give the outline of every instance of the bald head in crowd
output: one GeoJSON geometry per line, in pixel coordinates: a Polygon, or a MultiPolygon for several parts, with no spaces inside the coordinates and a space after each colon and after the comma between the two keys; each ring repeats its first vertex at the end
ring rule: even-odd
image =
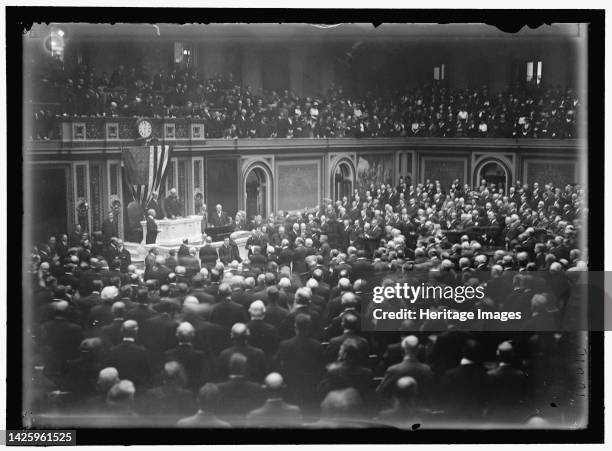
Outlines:
{"type": "Polygon", "coordinates": [[[231,339],[237,342],[242,342],[246,341],[249,335],[249,330],[246,324],[241,323],[237,323],[232,326],[231,331],[231,339]]]}
{"type": "Polygon", "coordinates": [[[138,324],[136,321],[132,320],[127,320],[122,324],[121,328],[122,336],[125,338],[136,338],[139,329],[138,324]]]}
{"type": "Polygon", "coordinates": [[[249,313],[251,317],[251,319],[263,319],[265,315],[266,307],[265,309],[265,305],[261,300],[257,300],[253,302],[252,302],[250,306],[249,307],[249,313]]]}
{"type": "Polygon", "coordinates": [[[107,395],[107,403],[111,406],[115,406],[119,407],[130,408],[134,400],[134,397],[136,392],[134,384],[128,380],[121,380],[110,388],[107,395]]]}
{"type": "Polygon", "coordinates": [[[413,335],[409,335],[402,340],[401,345],[402,350],[405,357],[415,357],[418,350],[419,341],[417,337],[413,335]]]}
{"type": "Polygon", "coordinates": [[[176,333],[177,338],[180,343],[191,343],[194,337],[195,333],[195,329],[191,323],[187,322],[181,322],[177,328],[176,333]]]}
{"type": "Polygon", "coordinates": [[[119,382],[119,374],[116,368],[112,367],[108,367],[101,370],[98,375],[98,379],[97,384],[101,392],[105,393],[114,385],[119,382]]]}

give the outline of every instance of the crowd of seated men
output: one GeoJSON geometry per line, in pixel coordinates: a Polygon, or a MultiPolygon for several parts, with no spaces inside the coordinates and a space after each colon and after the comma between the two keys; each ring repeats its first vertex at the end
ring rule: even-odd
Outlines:
{"type": "Polygon", "coordinates": [[[508,87],[502,92],[490,93],[486,86],[478,89],[451,90],[436,81],[418,88],[374,92],[359,89],[351,93],[339,86],[331,86],[321,98],[300,97],[291,92],[255,91],[250,87],[237,84],[231,75],[205,79],[193,68],[177,66],[172,70],[149,74],[143,68],[118,66],[112,73],[96,73],[95,69],[81,64],[72,71],[58,62],[51,62],[49,66],[27,74],[37,93],[32,100],[42,106],[33,112],[33,139],[53,139],[58,137],[57,116],[118,117],[195,117],[204,119],[206,138],[264,138],[395,137],[427,136],[438,137],[575,138],[578,100],[572,89],[540,85],[508,87]]]}
{"type": "MultiPolygon", "coordinates": [[[[118,238],[93,246],[91,236],[79,230],[34,248],[25,305],[32,306],[31,412],[33,424],[130,425],[157,424],[184,427],[348,427],[375,424],[406,428],[429,427],[451,422],[484,424],[500,422],[545,427],[580,419],[572,371],[568,371],[582,335],[561,331],[564,322],[581,304],[574,294],[575,275],[587,269],[586,257],[577,242],[580,225],[582,192],[579,186],[516,185],[505,194],[485,185],[472,188],[456,183],[443,191],[437,182],[409,187],[403,181],[397,186],[368,190],[350,204],[329,202],[313,213],[280,213],[262,224],[259,219],[247,225],[253,232],[247,244],[248,257],[223,262],[212,256],[210,241],[198,249],[187,244],[165,256],[152,246],[141,271],[134,266],[118,238]],[[483,286],[487,296],[478,305],[465,302],[461,308],[523,311],[524,319],[507,331],[483,331],[455,321],[407,320],[392,332],[365,331],[363,320],[374,286],[420,281],[453,286],[483,286]],[[468,235],[451,244],[443,230],[466,227],[482,221],[498,225],[494,233],[470,240],[468,235]]],[[[442,310],[456,308],[434,300],[432,305],[442,310]]]]}

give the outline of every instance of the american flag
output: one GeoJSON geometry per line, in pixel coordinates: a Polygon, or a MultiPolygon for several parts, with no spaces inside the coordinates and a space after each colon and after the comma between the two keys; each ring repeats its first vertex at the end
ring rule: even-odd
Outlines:
{"type": "Polygon", "coordinates": [[[122,167],[126,183],[131,191],[133,198],[138,201],[144,210],[151,199],[151,194],[158,191],[166,175],[170,154],[170,146],[166,145],[151,145],[149,146],[124,148],[122,152],[122,167]]]}

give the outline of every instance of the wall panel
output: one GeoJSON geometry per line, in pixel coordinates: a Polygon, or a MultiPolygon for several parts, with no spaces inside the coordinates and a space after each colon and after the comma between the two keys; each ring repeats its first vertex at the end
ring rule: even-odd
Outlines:
{"type": "Polygon", "coordinates": [[[293,161],[277,162],[276,170],[277,174],[277,189],[278,209],[283,210],[293,210],[313,207],[319,204],[320,200],[321,185],[320,168],[320,161],[305,160],[303,161],[293,161]]]}
{"type": "Polygon", "coordinates": [[[238,181],[237,160],[233,159],[210,158],[206,160],[206,198],[209,211],[214,211],[215,205],[221,204],[224,210],[233,217],[238,209],[238,181]]]}

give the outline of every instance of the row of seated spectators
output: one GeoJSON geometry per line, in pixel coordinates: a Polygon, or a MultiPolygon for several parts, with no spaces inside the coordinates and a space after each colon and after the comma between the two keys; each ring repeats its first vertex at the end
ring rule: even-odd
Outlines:
{"type": "MultiPolygon", "coordinates": [[[[522,222],[526,208],[513,206],[508,214],[518,216],[520,240],[511,240],[507,248],[485,254],[476,239],[455,245],[428,228],[418,229],[414,249],[396,227],[372,249],[363,243],[330,246],[326,235],[297,226],[298,237],[287,234],[296,218],[286,214],[284,225],[269,224],[281,242],[261,244],[265,225],[256,226],[246,255],[226,263],[210,258],[211,242],[198,249],[187,244],[165,258],[153,247],[144,261],[144,272],[136,268],[121,241],[113,237],[107,245],[94,249],[87,233],[38,246],[33,255],[25,303],[32,307],[32,423],[40,425],[175,425],[187,427],[344,427],[376,424],[403,427],[432,427],[447,422],[511,422],[543,427],[581,420],[572,372],[567,372],[583,334],[546,331],[561,327],[582,305],[575,293],[578,275],[587,268],[572,227],[554,227],[556,237],[539,242],[522,222]],[[522,311],[524,320],[508,330],[482,333],[456,321],[403,321],[391,332],[367,331],[373,288],[397,283],[484,287],[486,297],[479,303],[464,303],[460,310],[522,311]]],[[[560,203],[557,221],[568,223],[563,206],[579,191],[573,186],[562,192],[547,184],[543,190],[560,203]]],[[[424,196],[415,196],[419,210],[409,221],[425,220],[423,206],[435,195],[428,187],[418,186],[424,196]]],[[[456,183],[448,193],[462,192],[463,202],[475,203],[485,189],[466,190],[456,183]]],[[[321,229],[328,217],[341,215],[343,206],[328,205],[315,215],[321,229]]],[[[362,223],[376,228],[381,215],[370,206],[362,223]]],[[[426,300],[439,311],[459,308],[439,300],[426,300]]],[[[528,186],[528,198],[542,198],[539,188],[528,186]]],[[[308,223],[306,213],[295,222],[308,223]]]]}
{"type": "Polygon", "coordinates": [[[381,92],[359,91],[351,93],[339,86],[331,86],[322,97],[300,97],[289,91],[254,91],[251,87],[238,85],[231,75],[205,79],[193,68],[178,67],[150,75],[143,68],[118,66],[112,73],[96,73],[94,69],[82,64],[72,71],[56,62],[50,66],[28,74],[37,94],[32,100],[37,105],[41,102],[55,103],[54,107],[35,108],[33,139],[52,139],[57,137],[57,116],[118,117],[153,117],[176,118],[195,117],[204,119],[206,138],[265,138],[402,137],[420,136],[439,137],[575,138],[578,100],[572,89],[540,85],[508,87],[504,92],[492,93],[485,86],[478,89],[449,89],[438,82],[414,88],[381,92]]]}

